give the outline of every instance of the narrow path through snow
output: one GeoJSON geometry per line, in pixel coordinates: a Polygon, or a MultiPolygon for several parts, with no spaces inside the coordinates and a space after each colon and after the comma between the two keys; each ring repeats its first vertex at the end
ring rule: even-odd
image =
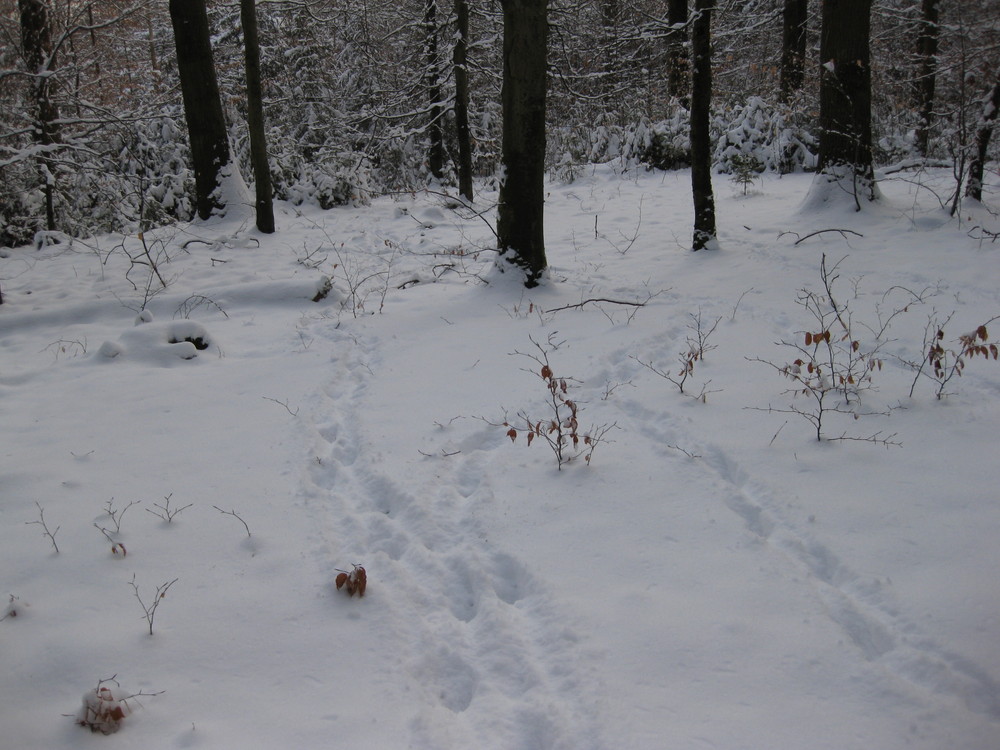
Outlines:
{"type": "Polygon", "coordinates": [[[336,569],[362,563],[368,571],[367,617],[377,618],[393,642],[381,644],[385,656],[415,697],[409,746],[420,748],[471,747],[584,750],[603,747],[582,689],[584,676],[575,672],[577,637],[550,603],[540,582],[512,556],[494,547],[477,519],[477,507],[493,499],[479,462],[497,443],[491,430],[471,439],[453,462],[423,461],[415,449],[416,468],[370,433],[365,414],[374,407],[369,386],[385,363],[376,359],[392,349],[374,340],[347,334],[328,323],[319,323],[315,332],[333,345],[331,378],[309,407],[316,439],[303,484],[316,525],[315,543],[328,561],[330,582],[336,569]]]}

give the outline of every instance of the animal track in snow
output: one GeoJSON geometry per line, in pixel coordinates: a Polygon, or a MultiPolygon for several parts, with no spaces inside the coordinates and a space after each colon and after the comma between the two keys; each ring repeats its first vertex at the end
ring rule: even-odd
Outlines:
{"type": "Polygon", "coordinates": [[[711,448],[706,463],[733,489],[725,504],[743,519],[749,531],[803,568],[816,583],[816,589],[828,615],[867,661],[885,664],[900,678],[934,693],[950,693],[963,702],[969,710],[1000,719],[1000,686],[985,673],[930,640],[919,635],[919,628],[902,617],[880,588],[860,585],[859,576],[828,547],[784,517],[778,505],[763,487],[751,480],[748,473],[720,449],[711,448]]]}

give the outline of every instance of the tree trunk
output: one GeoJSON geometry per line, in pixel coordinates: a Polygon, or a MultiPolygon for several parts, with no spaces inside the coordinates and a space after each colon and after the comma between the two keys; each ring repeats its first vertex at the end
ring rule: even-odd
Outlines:
{"type": "Polygon", "coordinates": [[[499,196],[497,233],[499,254],[526,270],[526,286],[535,287],[546,266],[543,225],[546,91],[547,87],[547,0],[502,0],[504,23],[503,41],[502,128],[502,162],[504,173],[499,196]]]}
{"type": "Polygon", "coordinates": [[[224,208],[217,193],[221,170],[230,163],[230,152],[212,54],[205,0],[169,0],[169,8],[174,33],[180,81],[195,175],[197,214],[202,219],[208,219],[215,210],[224,208]]]}
{"type": "Polygon", "coordinates": [[[918,74],[915,83],[915,90],[919,119],[919,123],[916,132],[916,143],[919,153],[923,156],[927,156],[928,151],[929,133],[932,120],[935,95],[938,43],[939,37],[939,0],[922,0],[916,47],[916,54],[918,65],[918,74]]]}
{"type": "Polygon", "coordinates": [[[688,16],[688,0],[668,0],[667,13],[667,18],[670,29],[668,37],[668,89],[671,97],[681,102],[682,106],[687,107],[689,103],[689,82],[688,78],[689,68],[689,60],[686,42],[688,38],[687,26],[688,16]]]}
{"type": "Polygon", "coordinates": [[[617,80],[621,73],[620,47],[621,32],[620,27],[622,10],[619,0],[600,0],[602,39],[602,76],[600,88],[600,93],[606,110],[610,111],[620,104],[620,97],[616,96],[617,80]]]}
{"type": "Polygon", "coordinates": [[[55,167],[50,157],[51,147],[60,142],[59,113],[57,106],[51,101],[51,73],[55,68],[55,54],[52,50],[51,29],[46,3],[41,0],[19,0],[20,25],[22,44],[22,55],[29,73],[32,77],[33,119],[34,140],[40,145],[39,165],[43,181],[46,211],[46,228],[53,232],[56,228],[54,197],[55,167]]]}
{"type": "Polygon", "coordinates": [[[800,90],[803,84],[806,53],[808,9],[808,0],[784,0],[783,17],[782,54],[780,76],[780,98],[782,102],[788,102],[796,91],[800,90]]]}
{"type": "Polygon", "coordinates": [[[838,183],[852,195],[857,209],[861,208],[862,200],[871,201],[877,197],[872,161],[870,35],[870,15],[872,0],[823,0],[820,53],[822,66],[820,72],[820,108],[819,179],[838,183]]]}
{"type": "Polygon", "coordinates": [[[455,0],[454,6],[457,26],[453,56],[455,83],[455,92],[454,113],[458,146],[458,170],[460,194],[470,202],[474,200],[472,174],[472,150],[468,111],[469,107],[469,97],[467,57],[469,30],[469,13],[468,0],[455,0]]]}
{"type": "Polygon", "coordinates": [[[969,179],[966,192],[968,197],[981,202],[983,185],[984,167],[987,157],[988,146],[991,139],[1000,106],[1000,73],[990,95],[984,101],[984,107],[980,126],[977,132],[976,149],[973,153],[969,169],[969,179]]]}
{"type": "Polygon", "coordinates": [[[441,120],[442,116],[441,97],[440,68],[438,57],[438,39],[437,8],[436,0],[425,0],[424,32],[425,74],[425,83],[427,95],[430,100],[429,107],[428,135],[429,139],[428,158],[428,167],[431,174],[437,179],[443,178],[444,154],[444,147],[441,120]]]}
{"type": "Polygon", "coordinates": [[[255,0],[240,0],[241,22],[243,28],[246,71],[248,122],[252,164],[255,178],[255,195],[256,225],[259,231],[270,234],[275,231],[271,177],[267,150],[262,95],[262,89],[258,27],[255,0]]]}
{"type": "Polygon", "coordinates": [[[696,251],[711,245],[716,237],[716,221],[711,169],[710,106],[712,94],[711,14],[715,6],[715,0],[695,0],[694,13],[692,24],[692,74],[690,132],[692,167],[691,172],[694,209],[694,231],[692,249],[696,251]]]}

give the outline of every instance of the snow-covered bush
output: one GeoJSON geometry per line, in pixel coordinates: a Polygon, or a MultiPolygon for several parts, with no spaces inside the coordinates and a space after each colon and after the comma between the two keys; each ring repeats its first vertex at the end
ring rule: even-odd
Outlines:
{"type": "Polygon", "coordinates": [[[311,161],[291,151],[276,151],[278,156],[273,159],[272,178],[276,198],[298,205],[313,204],[325,209],[340,205],[367,203],[372,190],[370,161],[363,155],[343,153],[327,157],[320,161],[311,161]]]}
{"type": "Polygon", "coordinates": [[[753,158],[761,165],[761,170],[783,174],[816,167],[818,144],[802,114],[789,107],[771,104],[756,95],[739,107],[716,114],[713,118],[713,163],[716,170],[723,173],[734,173],[738,162],[753,158]]]}
{"type": "MultiPolygon", "coordinates": [[[[744,105],[714,111],[711,121],[714,169],[723,173],[732,173],[738,162],[742,164],[757,163],[759,171],[786,173],[810,169],[816,166],[818,141],[810,130],[811,122],[801,111],[790,106],[773,105],[758,97],[751,97],[744,105]]],[[[574,126],[553,129],[550,147],[553,158],[550,167],[553,177],[569,182],[581,164],[606,162],[620,157],[628,169],[643,165],[648,169],[672,170],[690,167],[690,116],[688,110],[677,106],[669,118],[653,121],[643,118],[624,127],[606,121],[589,128],[574,126]]]]}

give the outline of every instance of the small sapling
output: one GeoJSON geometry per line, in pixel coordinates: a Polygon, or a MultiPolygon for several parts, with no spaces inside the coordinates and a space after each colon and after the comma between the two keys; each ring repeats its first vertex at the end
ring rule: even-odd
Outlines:
{"type": "Polygon", "coordinates": [[[524,410],[518,413],[516,423],[506,420],[496,426],[507,428],[506,435],[515,443],[520,434],[525,434],[528,447],[537,437],[548,444],[556,460],[558,469],[575,458],[582,457],[588,465],[595,450],[615,424],[596,426],[585,432],[580,431],[579,415],[582,403],[569,397],[569,391],[572,384],[576,382],[572,377],[556,377],[549,360],[549,354],[559,348],[559,344],[553,343],[554,333],[548,337],[548,346],[543,346],[529,336],[539,354],[516,351],[515,354],[532,359],[538,366],[538,370],[528,370],[542,379],[545,385],[549,410],[549,416],[541,418],[529,416],[524,410]]]}
{"type": "Polygon", "coordinates": [[[135,581],[135,574],[129,584],[133,589],[136,598],[140,604],[144,612],[144,617],[147,621],[150,636],[153,636],[153,627],[156,610],[164,599],[171,586],[179,580],[176,578],[171,581],[162,584],[157,587],[153,600],[148,604],[144,601],[139,592],[139,588],[135,581]]]}
{"type": "Polygon", "coordinates": [[[147,507],[146,511],[160,518],[169,524],[172,523],[174,517],[187,508],[192,507],[192,503],[180,507],[170,508],[170,502],[172,497],[172,493],[164,497],[165,503],[163,504],[154,503],[154,507],[159,510],[152,510],[147,507]]]}
{"type": "Polygon", "coordinates": [[[697,314],[689,314],[693,321],[687,327],[692,333],[686,339],[686,345],[677,357],[680,367],[676,373],[659,368],[634,356],[635,361],[676,386],[681,394],[689,395],[696,400],[706,403],[708,394],[715,391],[708,391],[709,380],[703,384],[697,394],[686,392],[685,387],[689,377],[694,373],[696,363],[704,361],[706,353],[717,347],[708,343],[708,339],[714,333],[722,317],[717,318],[709,327],[703,324],[702,313],[700,309],[697,314]]]}

